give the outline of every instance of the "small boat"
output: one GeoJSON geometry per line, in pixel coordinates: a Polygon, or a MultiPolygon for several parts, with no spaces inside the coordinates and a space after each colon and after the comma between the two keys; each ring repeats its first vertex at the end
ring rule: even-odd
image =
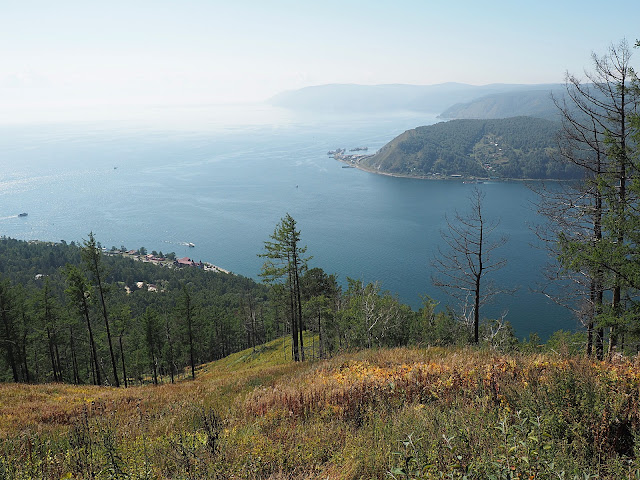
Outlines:
{"type": "Polygon", "coordinates": [[[187,246],[191,248],[195,247],[195,244],[190,242],[186,245],[189,245],[187,246]]]}
{"type": "Polygon", "coordinates": [[[352,168],[356,168],[352,165],[343,165],[342,167],[343,169],[352,168]]]}
{"type": "Polygon", "coordinates": [[[28,216],[28,213],[24,212],[19,214],[18,213],[18,217],[24,217],[28,216]]]}

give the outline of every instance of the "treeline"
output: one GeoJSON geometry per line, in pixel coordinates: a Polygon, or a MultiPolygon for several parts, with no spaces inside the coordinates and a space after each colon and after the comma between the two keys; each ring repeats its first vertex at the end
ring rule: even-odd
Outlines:
{"type": "Polygon", "coordinates": [[[362,161],[364,165],[385,172],[412,176],[457,175],[482,177],[548,179],[579,179],[584,174],[572,164],[557,160],[556,137],[561,126],[557,122],[529,117],[515,117],[495,120],[454,120],[416,128],[405,132],[387,144],[375,155],[362,161]]]}
{"type": "MultiPolygon", "coordinates": [[[[223,357],[248,346],[247,310],[249,305],[263,305],[267,297],[267,288],[241,276],[204,271],[197,268],[165,268],[118,255],[109,257],[91,235],[83,245],[21,241],[2,237],[0,244],[0,381],[39,382],[55,381],[117,385],[138,382],[172,381],[184,374],[185,368],[223,357]],[[155,284],[157,291],[149,290],[147,284],[155,284]]],[[[265,326],[262,335],[272,339],[278,333],[265,326]]]]}
{"type": "MultiPolygon", "coordinates": [[[[471,330],[448,311],[436,312],[436,301],[426,298],[422,308],[415,312],[377,284],[348,279],[345,289],[339,285],[337,277],[318,268],[301,267],[299,271],[299,303],[292,304],[285,291],[289,282],[266,286],[240,276],[206,271],[196,268],[167,268],[119,255],[109,255],[91,235],[82,245],[21,241],[4,237],[0,241],[0,380],[22,382],[63,382],[83,384],[121,385],[167,382],[196,373],[196,366],[295,332],[313,332],[314,343],[298,346],[298,354],[308,359],[324,357],[345,349],[422,344],[444,345],[466,343],[471,340],[471,330]],[[301,316],[291,321],[293,307],[301,316]],[[158,291],[149,291],[147,284],[154,284],[158,291]]],[[[511,346],[517,342],[508,324],[487,323],[483,325],[482,340],[495,345],[511,346]]],[[[296,351],[283,352],[287,358],[295,359],[296,351]]]]}

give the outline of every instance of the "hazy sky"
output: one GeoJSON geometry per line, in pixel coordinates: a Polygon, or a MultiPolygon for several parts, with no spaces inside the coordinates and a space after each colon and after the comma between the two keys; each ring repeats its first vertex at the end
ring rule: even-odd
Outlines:
{"type": "MultiPolygon", "coordinates": [[[[258,101],[284,90],[329,83],[381,84],[385,83],[432,84],[452,81],[475,84],[500,83],[562,83],[565,70],[580,74],[590,63],[590,52],[603,53],[607,46],[626,37],[631,46],[640,35],[640,1],[619,0],[613,4],[589,0],[486,1],[386,0],[225,0],[95,0],[0,0],[0,106],[4,113],[54,107],[106,105],[175,104],[258,101]]],[[[640,49],[635,50],[633,64],[640,65],[640,49]]]]}

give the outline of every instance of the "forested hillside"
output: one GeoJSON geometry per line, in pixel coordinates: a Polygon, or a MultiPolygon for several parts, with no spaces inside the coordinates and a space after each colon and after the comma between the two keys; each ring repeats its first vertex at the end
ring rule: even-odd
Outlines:
{"type": "Polygon", "coordinates": [[[62,381],[72,383],[114,384],[146,380],[157,382],[160,376],[173,379],[190,363],[198,364],[218,358],[256,343],[259,329],[260,340],[280,333],[270,331],[268,325],[246,325],[247,310],[266,301],[266,287],[240,276],[204,271],[197,267],[167,268],[120,255],[109,255],[94,244],[101,280],[102,293],[84,256],[92,247],[61,243],[27,242],[2,237],[0,241],[0,304],[2,308],[0,331],[0,380],[28,382],[62,381]]]}
{"type": "MultiPolygon", "coordinates": [[[[299,345],[302,358],[320,358],[342,349],[406,345],[424,342],[440,345],[469,342],[469,330],[449,312],[435,313],[436,303],[428,299],[417,313],[377,285],[349,279],[345,290],[339,286],[335,275],[328,275],[320,268],[300,267],[300,295],[295,304],[301,315],[292,323],[290,297],[281,283],[268,288],[245,277],[203,270],[195,266],[161,266],[144,260],[143,255],[130,255],[104,249],[91,236],[83,245],[21,241],[4,237],[0,239],[0,381],[31,382],[53,381],[82,384],[117,385],[172,382],[179,376],[194,375],[195,366],[292,333],[312,332],[318,339],[311,345],[299,345]]],[[[491,324],[486,324],[483,341],[505,343],[516,342],[509,327],[497,337],[491,335],[491,324]]],[[[298,352],[297,345],[293,352],[285,352],[290,358],[298,352]]]]}
{"type": "Polygon", "coordinates": [[[526,117],[517,117],[496,120],[456,120],[416,128],[405,132],[390,142],[374,155],[361,160],[361,166],[378,172],[427,178],[454,175],[481,177],[544,179],[564,179],[577,178],[580,173],[578,169],[566,162],[555,161],[556,136],[560,125],[548,120],[526,117]]]}

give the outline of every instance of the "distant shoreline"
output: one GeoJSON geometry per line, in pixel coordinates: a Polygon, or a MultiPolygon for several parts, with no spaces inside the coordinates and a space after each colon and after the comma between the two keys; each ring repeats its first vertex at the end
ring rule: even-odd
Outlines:
{"type": "Polygon", "coordinates": [[[332,156],[335,160],[365,172],[391,177],[435,181],[458,181],[507,182],[570,182],[575,180],[552,179],[548,178],[544,179],[532,178],[513,178],[503,177],[497,178],[468,176],[462,175],[454,177],[441,175],[423,176],[401,174],[381,171],[371,168],[363,166],[361,164],[352,162],[338,157],[339,156],[332,156]]]}

